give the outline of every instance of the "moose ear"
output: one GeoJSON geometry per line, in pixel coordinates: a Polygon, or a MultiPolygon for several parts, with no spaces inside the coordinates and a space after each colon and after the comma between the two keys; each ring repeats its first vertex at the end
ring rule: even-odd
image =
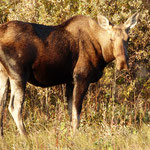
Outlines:
{"type": "Polygon", "coordinates": [[[108,30],[110,28],[109,21],[107,18],[101,15],[98,15],[97,17],[98,23],[100,26],[102,28],[106,30],[108,30]]]}
{"type": "Polygon", "coordinates": [[[129,30],[134,27],[137,23],[139,15],[139,13],[136,13],[134,14],[129,18],[128,19],[124,24],[125,29],[129,30]]]}

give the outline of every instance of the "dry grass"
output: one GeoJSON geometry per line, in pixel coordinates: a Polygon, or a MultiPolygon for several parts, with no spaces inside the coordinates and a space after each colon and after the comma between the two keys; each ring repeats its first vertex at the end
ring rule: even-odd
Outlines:
{"type": "Polygon", "coordinates": [[[72,135],[71,130],[70,122],[66,120],[61,119],[61,121],[57,120],[57,118],[53,118],[53,122],[45,120],[45,125],[42,120],[42,119],[38,122],[34,122],[30,120],[32,118],[29,118],[25,121],[28,133],[28,140],[27,140],[20,136],[12,119],[9,118],[9,126],[5,126],[5,135],[4,140],[0,140],[0,149],[4,150],[8,149],[9,150],[52,150],[56,149],[63,150],[116,150],[149,150],[150,144],[150,126],[144,124],[140,127],[134,126],[135,125],[129,126],[122,126],[116,125],[112,126],[108,125],[105,121],[99,125],[93,122],[90,123],[93,125],[86,124],[82,125],[74,136],[72,135]]]}

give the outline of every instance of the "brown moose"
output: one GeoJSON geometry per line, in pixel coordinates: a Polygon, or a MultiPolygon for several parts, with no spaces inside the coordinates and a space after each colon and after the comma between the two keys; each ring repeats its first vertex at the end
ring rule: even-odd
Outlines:
{"type": "Polygon", "coordinates": [[[0,25],[0,135],[3,136],[3,113],[6,100],[8,96],[8,89],[10,84],[11,92],[9,110],[19,130],[20,134],[26,135],[26,133],[22,117],[22,110],[25,94],[26,83],[28,82],[36,86],[47,87],[62,84],[66,84],[66,93],[69,113],[71,118],[74,133],[79,124],[83,98],[87,90],[90,83],[98,81],[102,74],[103,70],[108,63],[116,59],[116,66],[118,70],[124,69],[128,69],[128,56],[127,52],[128,40],[128,33],[131,28],[136,25],[138,17],[138,13],[134,13],[123,25],[111,25],[105,16],[98,15],[98,23],[89,17],[83,16],[76,16],[57,26],[48,26],[37,24],[18,21],[12,21],[0,25]]]}

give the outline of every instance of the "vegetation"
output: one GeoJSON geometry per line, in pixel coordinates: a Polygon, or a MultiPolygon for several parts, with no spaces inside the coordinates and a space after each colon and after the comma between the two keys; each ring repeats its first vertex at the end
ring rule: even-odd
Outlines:
{"type": "Polygon", "coordinates": [[[29,134],[29,141],[26,141],[20,137],[15,125],[6,108],[4,120],[4,130],[5,136],[4,141],[0,140],[0,149],[56,149],[62,149],[66,150],[77,149],[85,149],[89,150],[94,149],[122,150],[123,149],[127,150],[142,149],[148,150],[150,146],[150,64],[150,5],[149,1],[143,0],[115,0],[117,1],[109,0],[56,0],[0,0],[0,24],[12,20],[19,20],[32,22],[49,25],[55,25],[59,24],[72,16],[80,14],[90,16],[95,19],[96,19],[97,14],[103,14],[114,24],[119,24],[124,22],[132,14],[136,12],[140,12],[139,23],[130,33],[129,48],[129,60],[130,68],[129,72],[123,71],[116,71],[114,62],[108,65],[104,72],[103,76],[98,82],[91,85],[84,100],[79,131],[74,137],[71,136],[71,132],[69,118],[66,108],[67,106],[65,98],[65,85],[61,85],[44,89],[30,85],[27,87],[23,113],[25,125],[29,134]]]}

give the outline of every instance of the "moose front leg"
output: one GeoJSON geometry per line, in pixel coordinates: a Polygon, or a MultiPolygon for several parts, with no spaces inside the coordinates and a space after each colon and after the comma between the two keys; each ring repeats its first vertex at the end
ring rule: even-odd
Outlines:
{"type": "Polygon", "coordinates": [[[73,94],[72,109],[72,122],[73,132],[74,134],[79,125],[80,118],[80,114],[81,112],[83,99],[88,88],[88,86],[89,84],[87,79],[86,78],[82,78],[82,75],[75,74],[74,77],[74,85],[73,94]]]}

